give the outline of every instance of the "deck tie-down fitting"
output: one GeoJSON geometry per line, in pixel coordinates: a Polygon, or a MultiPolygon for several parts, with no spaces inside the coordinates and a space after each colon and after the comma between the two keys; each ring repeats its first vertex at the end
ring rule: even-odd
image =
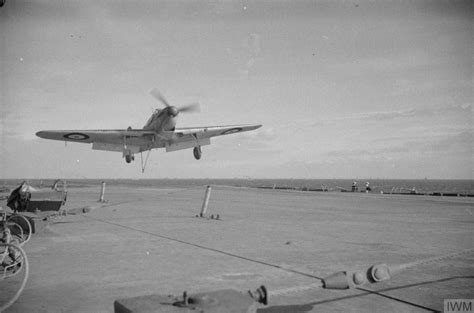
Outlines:
{"type": "Polygon", "coordinates": [[[323,279],[323,288],[328,289],[348,289],[358,287],[370,283],[375,283],[387,280],[391,278],[391,272],[389,267],[385,264],[377,264],[372,266],[365,270],[355,271],[340,271],[333,274],[323,279]]]}
{"type": "Polygon", "coordinates": [[[474,253],[474,248],[446,255],[415,261],[414,262],[388,266],[387,264],[375,264],[364,270],[354,271],[340,271],[328,276],[322,280],[322,288],[327,289],[345,289],[356,288],[366,284],[378,283],[379,282],[391,279],[393,275],[409,268],[430,263],[438,262],[445,259],[457,257],[465,254],[474,253]]]}

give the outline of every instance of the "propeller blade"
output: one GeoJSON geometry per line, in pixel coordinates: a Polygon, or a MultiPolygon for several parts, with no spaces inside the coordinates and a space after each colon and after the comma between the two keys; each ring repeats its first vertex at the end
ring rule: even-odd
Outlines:
{"type": "Polygon", "coordinates": [[[157,88],[153,88],[150,92],[151,95],[156,99],[162,103],[167,107],[169,107],[171,106],[164,96],[161,94],[157,88]]]}
{"type": "Polygon", "coordinates": [[[179,107],[178,110],[180,112],[185,112],[189,113],[196,112],[200,112],[200,104],[196,102],[197,103],[193,103],[183,106],[179,107]]]}

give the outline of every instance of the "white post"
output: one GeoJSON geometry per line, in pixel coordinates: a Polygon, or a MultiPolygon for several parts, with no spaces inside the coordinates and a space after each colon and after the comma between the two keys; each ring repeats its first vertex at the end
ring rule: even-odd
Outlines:
{"type": "Polygon", "coordinates": [[[203,203],[199,217],[203,217],[206,212],[209,201],[211,189],[211,186],[207,186],[203,203]]]}
{"type": "Polygon", "coordinates": [[[99,202],[105,202],[104,198],[105,194],[105,188],[106,184],[104,180],[101,185],[101,190],[99,202]]]}

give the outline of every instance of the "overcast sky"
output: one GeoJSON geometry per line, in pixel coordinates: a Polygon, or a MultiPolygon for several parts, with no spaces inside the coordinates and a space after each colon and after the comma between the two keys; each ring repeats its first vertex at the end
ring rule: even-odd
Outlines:
{"type": "Polygon", "coordinates": [[[0,10],[0,177],[5,178],[206,178],[252,177],[257,178],[473,178],[473,1],[133,1],[90,1],[8,0],[0,10]],[[256,123],[265,125],[257,131],[214,138],[210,146],[203,147],[203,158],[196,162],[190,150],[167,153],[163,149],[152,151],[146,172],[141,174],[139,154],[134,164],[126,164],[120,153],[92,150],[89,144],[67,143],[36,138],[35,132],[48,129],[95,129],[143,127],[153,108],[162,106],[148,93],[155,86],[176,106],[200,100],[201,114],[180,114],[177,127],[256,123]]]}

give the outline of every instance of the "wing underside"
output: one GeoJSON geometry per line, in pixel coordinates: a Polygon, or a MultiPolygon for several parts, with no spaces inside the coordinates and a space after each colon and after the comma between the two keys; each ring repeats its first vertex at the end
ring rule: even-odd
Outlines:
{"type": "Polygon", "coordinates": [[[140,130],[52,130],[48,131],[39,131],[36,135],[41,138],[53,140],[65,141],[83,143],[93,143],[93,150],[115,151],[122,152],[126,148],[135,152],[139,152],[154,148],[156,134],[152,131],[140,130]]]}
{"type": "Polygon", "coordinates": [[[229,126],[192,127],[184,128],[178,128],[173,131],[167,131],[157,132],[146,130],[123,130],[119,129],[115,130],[49,130],[36,133],[38,137],[46,139],[64,141],[83,143],[93,143],[92,148],[96,150],[114,151],[121,152],[127,149],[134,153],[141,152],[155,148],[166,148],[167,152],[196,147],[210,144],[210,138],[213,137],[248,131],[261,127],[261,125],[231,125],[229,126]]]}
{"type": "Polygon", "coordinates": [[[241,132],[249,131],[257,129],[261,127],[261,125],[230,125],[228,126],[219,126],[199,127],[195,127],[179,128],[175,129],[175,133],[179,136],[186,135],[194,135],[198,136],[202,138],[208,138],[225,135],[241,132]]]}
{"type": "Polygon", "coordinates": [[[210,145],[210,138],[213,137],[248,131],[256,129],[262,126],[260,125],[230,125],[228,126],[219,126],[199,127],[195,127],[179,128],[175,129],[173,139],[170,143],[166,145],[166,151],[169,152],[182,149],[195,148],[193,147],[199,146],[210,145]]]}

